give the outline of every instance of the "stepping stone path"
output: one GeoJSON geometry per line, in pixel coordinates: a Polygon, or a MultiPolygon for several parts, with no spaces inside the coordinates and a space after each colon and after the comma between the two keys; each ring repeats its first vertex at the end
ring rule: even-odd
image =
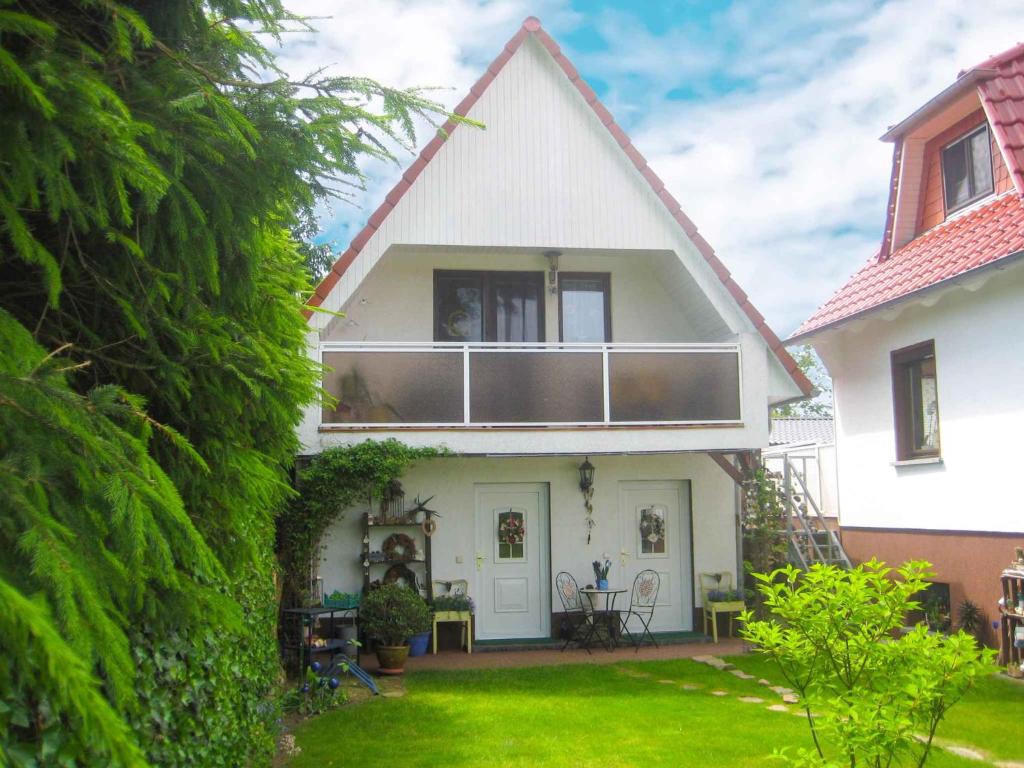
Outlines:
{"type": "Polygon", "coordinates": [[[714,690],[709,693],[714,696],[723,697],[728,695],[728,692],[724,690],[714,690]]]}
{"type": "Polygon", "coordinates": [[[740,702],[758,704],[764,703],[764,699],[758,697],[752,696],[745,696],[738,699],[740,702]]]}
{"type": "Polygon", "coordinates": [[[782,695],[783,702],[789,704],[795,704],[799,702],[799,697],[793,693],[792,693],[782,695]]]}
{"type": "Polygon", "coordinates": [[[730,670],[734,669],[734,665],[718,657],[707,655],[693,657],[693,661],[707,665],[719,670],[730,670]]]}
{"type": "Polygon", "coordinates": [[[754,676],[747,673],[739,669],[732,669],[729,673],[740,679],[747,680],[754,679],[754,676]]]}
{"type": "Polygon", "coordinates": [[[793,693],[792,689],[787,688],[782,686],[770,686],[769,690],[781,696],[793,693]]]}
{"type": "Polygon", "coordinates": [[[775,704],[767,707],[768,711],[781,712],[789,712],[790,710],[783,704],[775,704]]]}
{"type": "Polygon", "coordinates": [[[665,684],[674,685],[676,681],[667,679],[657,680],[658,683],[665,684]]]}
{"type": "Polygon", "coordinates": [[[764,686],[769,686],[771,685],[771,681],[762,678],[758,680],[758,684],[764,686]]]}
{"type": "Polygon", "coordinates": [[[700,689],[702,686],[697,684],[687,683],[680,686],[682,690],[692,691],[700,689]]]}

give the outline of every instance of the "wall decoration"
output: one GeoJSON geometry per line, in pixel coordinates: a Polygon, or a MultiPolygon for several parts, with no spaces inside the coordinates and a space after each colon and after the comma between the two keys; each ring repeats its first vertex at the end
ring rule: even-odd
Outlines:
{"type": "Polygon", "coordinates": [[[526,520],[525,511],[511,508],[498,514],[498,558],[504,560],[524,558],[525,553],[526,520]]]}
{"type": "Polygon", "coordinates": [[[654,504],[639,508],[638,520],[639,536],[639,556],[661,556],[667,554],[666,521],[667,509],[664,505],[654,504]]]}

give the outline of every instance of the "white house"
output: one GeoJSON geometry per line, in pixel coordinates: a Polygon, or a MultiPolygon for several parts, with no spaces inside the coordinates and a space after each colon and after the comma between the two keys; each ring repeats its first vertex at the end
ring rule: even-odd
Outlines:
{"type": "Polygon", "coordinates": [[[854,561],[877,556],[891,563],[921,557],[935,563],[938,581],[949,584],[953,612],[965,597],[993,616],[1000,572],[1012,560],[1014,546],[1024,544],[1024,505],[1016,480],[1021,468],[1016,437],[1024,431],[1024,185],[1024,46],[1019,46],[960,74],[956,82],[882,136],[895,145],[884,239],[879,251],[795,333],[789,342],[812,343],[832,377],[834,387],[842,541],[854,561]]]}
{"type": "MultiPolygon", "coordinates": [[[[309,409],[300,433],[306,453],[391,436],[413,446],[445,446],[456,455],[421,462],[401,479],[408,499],[433,497],[429,507],[441,513],[430,547],[434,579],[466,579],[477,605],[476,636],[485,639],[545,637],[553,632],[552,613],[560,611],[553,575],[569,570],[582,585],[594,580],[590,562],[607,553],[614,563],[610,581],[628,588],[641,569],[652,568],[662,574],[655,629],[686,630],[694,627],[696,573],[737,570],[737,492],[733,456],[768,446],[769,406],[809,395],[811,386],[671,195],[536,18],[528,18],[455,111],[487,126],[483,129],[451,124],[426,146],[325,279],[311,302],[345,317],[313,312],[309,318],[310,354],[331,368],[323,384],[341,400],[336,410],[309,409]],[[595,467],[592,530],[588,527],[578,469],[587,456],[595,467]],[[499,528],[510,516],[526,524],[523,547],[501,546],[499,528]],[[640,537],[641,519],[648,533],[653,515],[664,535],[640,537]]],[[[330,531],[319,570],[326,590],[358,591],[363,585],[361,510],[353,510],[330,531]]],[[[373,529],[369,549],[378,549],[383,533],[373,529]]]]}

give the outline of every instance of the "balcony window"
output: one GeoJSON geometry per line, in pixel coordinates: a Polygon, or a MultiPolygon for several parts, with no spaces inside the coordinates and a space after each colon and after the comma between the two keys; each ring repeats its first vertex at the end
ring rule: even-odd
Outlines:
{"type": "Polygon", "coordinates": [[[940,454],[936,364],[933,340],[891,353],[894,400],[894,415],[897,455],[897,461],[910,461],[918,459],[937,458],[940,454]]]}
{"type": "Polygon", "coordinates": [[[562,273],[559,278],[560,341],[571,343],[606,343],[612,341],[611,330],[610,299],[610,275],[606,273],[562,273]]]}
{"type": "Polygon", "coordinates": [[[942,167],[945,196],[945,206],[947,213],[957,210],[993,192],[993,180],[991,146],[987,125],[981,127],[947,146],[942,152],[942,167]]]}
{"type": "Polygon", "coordinates": [[[543,272],[493,272],[435,271],[434,290],[434,340],[446,342],[544,342],[543,284],[544,278],[543,272]]]}

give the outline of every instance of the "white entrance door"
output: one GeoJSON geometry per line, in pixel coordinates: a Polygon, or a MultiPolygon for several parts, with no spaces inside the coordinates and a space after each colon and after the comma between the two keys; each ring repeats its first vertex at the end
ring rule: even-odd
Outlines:
{"type": "Polygon", "coordinates": [[[479,639],[534,638],[550,636],[549,539],[548,487],[544,484],[517,484],[476,485],[476,554],[477,586],[475,595],[476,609],[476,634],[479,639]]]}
{"type": "MultiPolygon", "coordinates": [[[[619,495],[621,530],[621,546],[619,558],[619,585],[631,591],[634,579],[639,572],[649,568],[660,575],[660,588],[651,625],[652,631],[693,630],[692,605],[691,527],[688,482],[672,481],[631,481],[619,483],[619,495]]],[[[622,608],[628,606],[630,596],[629,591],[620,597],[622,608]]],[[[629,628],[635,632],[640,626],[634,617],[629,628]]]]}

